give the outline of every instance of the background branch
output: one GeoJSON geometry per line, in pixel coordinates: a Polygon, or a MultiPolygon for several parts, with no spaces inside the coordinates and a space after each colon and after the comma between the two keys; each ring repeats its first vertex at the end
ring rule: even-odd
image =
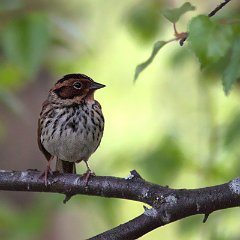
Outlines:
{"type": "Polygon", "coordinates": [[[136,171],[132,171],[130,175],[126,178],[121,178],[102,176],[97,176],[90,179],[87,186],[81,179],[81,175],[67,174],[61,174],[55,173],[49,177],[49,184],[45,187],[44,179],[40,178],[40,172],[36,171],[10,171],[0,170],[0,190],[38,192],[44,192],[61,193],[66,195],[66,200],[69,200],[71,196],[78,194],[91,195],[132,200],[142,202],[151,206],[150,210],[145,207],[144,213],[130,221],[115,228],[96,236],[90,239],[135,239],[156,228],[178,220],[192,215],[201,214],[205,215],[204,220],[206,221],[208,215],[214,211],[222,209],[240,206],[240,178],[237,178],[227,183],[211,187],[196,189],[173,189],[150,183],[144,180],[136,171]]]}

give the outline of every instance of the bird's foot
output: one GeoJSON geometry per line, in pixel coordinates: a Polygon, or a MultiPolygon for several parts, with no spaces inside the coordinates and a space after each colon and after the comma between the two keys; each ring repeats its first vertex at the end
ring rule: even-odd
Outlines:
{"type": "Polygon", "coordinates": [[[48,175],[51,174],[52,176],[53,173],[51,169],[50,164],[47,164],[47,166],[45,170],[41,173],[40,178],[44,177],[44,182],[46,187],[48,184],[48,175]]]}
{"type": "Polygon", "coordinates": [[[85,186],[89,185],[88,184],[88,180],[89,182],[90,177],[92,177],[96,176],[94,172],[92,172],[89,168],[82,176],[84,183],[85,181],[85,186]]]}

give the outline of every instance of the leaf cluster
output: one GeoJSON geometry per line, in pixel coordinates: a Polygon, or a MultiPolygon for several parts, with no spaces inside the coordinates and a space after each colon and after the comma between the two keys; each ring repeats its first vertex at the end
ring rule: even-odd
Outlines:
{"type": "Polygon", "coordinates": [[[240,77],[240,28],[238,19],[231,19],[230,17],[226,19],[215,19],[205,15],[199,15],[190,19],[187,32],[183,33],[177,33],[176,24],[179,20],[181,16],[189,11],[196,10],[189,2],[185,2],[181,7],[173,9],[164,10],[161,14],[173,24],[175,38],[167,41],[160,40],[155,43],[151,54],[147,60],[136,67],[134,80],[138,79],[140,73],[151,64],[157,54],[162,47],[171,42],[180,41],[180,46],[187,38],[186,52],[189,48],[198,59],[201,70],[207,69],[218,73],[221,77],[222,82],[225,94],[229,93],[233,85],[240,77]]]}

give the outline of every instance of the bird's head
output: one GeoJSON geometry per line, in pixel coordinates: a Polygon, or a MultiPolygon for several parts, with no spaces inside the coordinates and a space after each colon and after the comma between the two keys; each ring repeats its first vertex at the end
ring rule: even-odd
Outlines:
{"type": "Polygon", "coordinates": [[[53,103],[60,103],[64,105],[80,104],[80,103],[84,101],[89,102],[94,100],[94,92],[98,89],[105,87],[105,85],[95,82],[89,77],[83,74],[70,74],[66,75],[58,81],[50,91],[48,100],[53,103]]]}

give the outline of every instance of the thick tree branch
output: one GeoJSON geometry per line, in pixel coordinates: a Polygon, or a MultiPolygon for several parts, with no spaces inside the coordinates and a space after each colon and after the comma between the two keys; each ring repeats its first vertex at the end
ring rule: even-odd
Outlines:
{"type": "Polygon", "coordinates": [[[207,216],[214,211],[222,209],[240,206],[240,178],[236,179],[224,184],[216,186],[198,189],[173,189],[150,183],[141,178],[137,171],[132,171],[130,175],[125,179],[121,178],[100,176],[92,177],[86,186],[80,175],[68,174],[61,174],[55,173],[49,177],[49,183],[46,187],[38,171],[6,171],[2,170],[0,173],[0,190],[39,192],[44,192],[61,193],[67,195],[67,200],[72,196],[77,194],[92,195],[104,197],[127,199],[142,202],[151,206],[150,210],[146,208],[143,214],[128,222],[108,231],[96,236],[90,239],[135,239],[156,228],[178,220],[192,215],[201,214],[207,216]]]}

